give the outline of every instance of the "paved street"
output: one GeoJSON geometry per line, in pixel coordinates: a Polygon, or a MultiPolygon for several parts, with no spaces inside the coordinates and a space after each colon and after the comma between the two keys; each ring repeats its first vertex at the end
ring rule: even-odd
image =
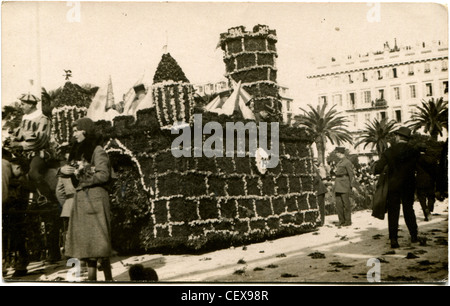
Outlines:
{"type": "MultiPolygon", "coordinates": [[[[160,282],[166,282],[179,284],[188,283],[214,283],[218,282],[247,283],[261,282],[268,283],[286,282],[299,283],[347,282],[356,283],[368,283],[367,275],[375,267],[374,258],[378,264],[381,282],[424,283],[444,283],[448,278],[448,201],[437,202],[431,221],[425,222],[419,204],[414,204],[422,243],[411,244],[408,232],[402,216],[400,220],[400,248],[394,250],[390,248],[387,229],[387,220],[379,220],[372,217],[369,210],[354,212],[352,216],[353,226],[339,228],[335,226],[337,215],[326,216],[326,224],[316,231],[300,235],[244,246],[235,247],[198,255],[173,255],[151,254],[128,257],[116,256],[112,258],[113,276],[117,282],[129,282],[128,269],[130,265],[139,263],[154,268],[158,274],[160,282]]],[[[18,281],[65,281],[69,267],[65,267],[66,262],[61,262],[57,265],[45,266],[38,261],[29,265],[30,273],[18,281]]],[[[8,282],[13,271],[10,270],[4,280],[8,282]]],[[[103,281],[103,274],[99,271],[98,276],[99,281],[103,281]]],[[[86,279],[86,273],[81,273],[81,280],[86,279]]]]}

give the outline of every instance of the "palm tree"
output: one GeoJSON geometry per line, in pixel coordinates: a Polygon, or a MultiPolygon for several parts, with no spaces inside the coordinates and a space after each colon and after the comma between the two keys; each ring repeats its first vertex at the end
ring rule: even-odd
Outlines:
{"type": "Polygon", "coordinates": [[[326,110],[327,105],[325,102],[323,105],[319,105],[315,108],[309,104],[309,111],[300,108],[305,114],[295,116],[293,126],[306,128],[307,132],[311,134],[316,145],[318,156],[318,160],[323,164],[325,164],[325,157],[326,143],[328,139],[333,145],[340,145],[345,142],[352,143],[352,137],[350,133],[346,128],[348,120],[338,112],[335,109],[335,105],[328,110],[326,110]]]}
{"type": "Polygon", "coordinates": [[[448,101],[446,101],[441,97],[435,101],[433,98],[427,102],[422,99],[422,106],[417,106],[418,113],[412,115],[411,119],[406,122],[411,124],[408,126],[414,131],[424,128],[424,133],[429,133],[431,137],[435,140],[437,140],[438,136],[443,136],[443,131],[444,129],[448,130],[448,101]]]}
{"type": "Polygon", "coordinates": [[[375,147],[379,158],[383,152],[387,149],[389,143],[392,138],[392,133],[395,129],[396,121],[392,120],[388,120],[387,118],[380,119],[382,120],[375,119],[371,122],[365,124],[365,129],[359,137],[355,146],[356,147],[364,143],[364,150],[370,144],[372,148],[375,147]]]}

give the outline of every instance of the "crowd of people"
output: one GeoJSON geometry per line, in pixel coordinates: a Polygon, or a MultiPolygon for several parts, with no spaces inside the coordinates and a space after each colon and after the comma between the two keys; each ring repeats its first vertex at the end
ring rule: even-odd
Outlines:
{"type": "Polygon", "coordinates": [[[384,209],[388,216],[389,237],[392,248],[398,248],[398,230],[400,211],[400,207],[403,206],[404,219],[410,234],[412,243],[418,242],[418,229],[415,212],[413,206],[416,199],[420,203],[425,221],[430,221],[436,199],[442,200],[448,196],[447,181],[447,172],[448,166],[446,144],[438,155],[433,150],[422,147],[413,147],[409,142],[412,132],[408,127],[401,127],[394,132],[395,138],[393,143],[381,156],[379,160],[363,166],[356,171],[353,165],[346,156],[344,147],[336,147],[335,152],[339,160],[328,172],[316,161],[316,174],[315,183],[319,206],[320,218],[320,223],[324,225],[325,215],[325,194],[331,191],[333,201],[339,221],[337,226],[351,226],[351,213],[352,209],[350,198],[351,193],[360,193],[364,191],[369,191],[365,198],[372,197],[375,190],[377,175],[387,172],[387,196],[384,200],[384,209]],[[333,179],[327,174],[333,171],[333,179]],[[332,187],[327,190],[326,184],[332,187]]]}
{"type": "Polygon", "coordinates": [[[55,157],[49,145],[51,127],[49,119],[36,107],[38,100],[35,96],[27,94],[20,97],[21,104],[24,114],[20,127],[15,132],[9,145],[13,153],[9,154],[4,150],[2,164],[2,215],[4,227],[3,232],[3,260],[7,260],[10,252],[17,254],[14,264],[14,276],[22,276],[27,273],[28,255],[25,245],[26,241],[24,224],[28,215],[34,210],[30,209],[34,204],[41,216],[44,212],[48,212],[44,225],[52,227],[44,231],[49,233],[45,246],[47,250],[45,260],[52,263],[61,259],[60,242],[60,230],[64,226],[64,255],[68,258],[78,258],[88,265],[88,280],[93,281],[97,279],[97,264],[101,265],[107,281],[112,281],[110,260],[111,252],[111,229],[108,185],[112,177],[112,171],[108,155],[100,144],[100,138],[96,135],[94,123],[90,118],[82,118],[73,123],[73,132],[75,141],[68,150],[67,159],[60,159],[54,175],[49,175],[55,179],[51,182],[45,177],[50,168],[50,161],[55,157]],[[38,193],[38,198],[34,200],[28,196],[38,193]],[[70,214],[63,214],[64,220],[60,213],[68,210],[70,214]]]}
{"type": "MultiPolygon", "coordinates": [[[[108,155],[101,146],[101,138],[96,134],[94,122],[86,117],[79,119],[73,123],[74,142],[56,159],[50,147],[51,122],[36,106],[39,99],[29,94],[19,97],[24,114],[21,123],[8,144],[10,151],[3,151],[2,176],[3,260],[7,260],[11,251],[17,255],[14,265],[14,276],[26,275],[29,261],[26,245],[26,219],[35,212],[46,226],[45,259],[50,262],[61,261],[61,235],[63,241],[64,257],[81,259],[88,266],[88,280],[93,281],[97,279],[97,269],[100,265],[107,281],[113,280],[110,261],[111,251],[111,219],[109,193],[108,187],[114,176],[108,155]]],[[[339,160],[329,169],[315,160],[315,183],[319,207],[320,225],[325,223],[327,201],[332,199],[339,221],[337,226],[350,226],[352,222],[352,196],[363,193],[364,201],[372,196],[375,187],[376,175],[388,170],[388,193],[385,205],[388,216],[389,236],[392,248],[398,248],[398,229],[400,206],[403,205],[404,217],[413,242],[418,241],[418,229],[413,205],[416,196],[422,208],[426,220],[430,220],[436,198],[441,199],[447,196],[447,152],[445,146],[439,158],[410,146],[407,142],[412,133],[408,128],[402,127],[396,131],[396,141],[381,156],[379,160],[356,169],[347,157],[345,147],[338,147],[334,150],[339,160]]]]}

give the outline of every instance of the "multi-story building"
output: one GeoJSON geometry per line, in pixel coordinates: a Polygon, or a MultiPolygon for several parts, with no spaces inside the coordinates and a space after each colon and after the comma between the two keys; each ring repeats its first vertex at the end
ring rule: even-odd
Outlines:
{"type": "MultiPolygon", "coordinates": [[[[314,83],[315,93],[319,104],[326,103],[336,106],[349,120],[348,128],[353,134],[355,140],[368,122],[376,118],[380,119],[385,117],[395,120],[399,123],[405,123],[416,110],[416,106],[420,106],[422,100],[428,101],[432,98],[436,99],[442,97],[448,101],[448,46],[441,42],[437,42],[430,45],[423,43],[414,47],[408,46],[399,48],[396,41],[393,49],[385,42],[384,50],[356,56],[348,56],[342,61],[332,57],[328,64],[316,68],[314,73],[307,77],[314,83]]],[[[350,150],[361,154],[369,152],[361,146],[350,150]]]]}
{"type": "Polygon", "coordinates": [[[210,83],[198,84],[194,85],[194,89],[195,89],[197,94],[201,96],[207,96],[222,92],[230,89],[227,81],[218,81],[220,82],[210,83]]]}
{"type": "Polygon", "coordinates": [[[283,119],[283,123],[290,125],[292,123],[293,115],[293,100],[290,96],[289,88],[284,86],[279,86],[279,89],[280,101],[282,105],[282,110],[281,108],[283,119]]]}
{"type": "MultiPolygon", "coordinates": [[[[210,96],[216,94],[222,93],[226,95],[226,92],[230,92],[228,93],[231,94],[231,89],[227,81],[220,81],[215,83],[195,84],[194,88],[197,94],[203,97],[206,96],[210,96]]],[[[282,106],[282,110],[283,122],[290,125],[293,115],[293,100],[294,99],[290,98],[289,88],[284,86],[279,86],[279,91],[280,99],[282,106]]]]}

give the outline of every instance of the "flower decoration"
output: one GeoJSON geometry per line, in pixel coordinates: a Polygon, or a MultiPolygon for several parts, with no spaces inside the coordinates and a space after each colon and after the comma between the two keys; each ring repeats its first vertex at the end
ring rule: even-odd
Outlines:
{"type": "Polygon", "coordinates": [[[192,122],[194,105],[194,88],[189,82],[181,68],[169,53],[163,55],[154,76],[152,89],[153,99],[155,102],[157,116],[161,129],[170,129],[177,122],[188,123],[192,122]]]}

